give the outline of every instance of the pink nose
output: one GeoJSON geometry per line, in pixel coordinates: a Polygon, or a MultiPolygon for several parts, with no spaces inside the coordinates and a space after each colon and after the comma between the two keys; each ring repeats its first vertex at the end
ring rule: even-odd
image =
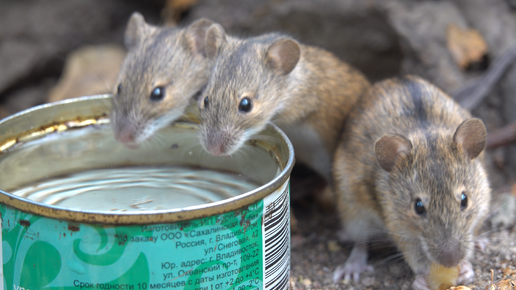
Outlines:
{"type": "Polygon", "coordinates": [[[121,142],[124,143],[130,143],[134,142],[134,135],[132,130],[126,127],[125,127],[117,134],[115,134],[116,139],[121,142]]]}
{"type": "Polygon", "coordinates": [[[122,128],[119,132],[115,132],[115,139],[122,143],[127,147],[131,149],[135,149],[139,148],[139,146],[135,141],[135,137],[134,130],[132,130],[132,128],[126,126],[122,128]]]}
{"type": "Polygon", "coordinates": [[[218,156],[224,153],[224,149],[222,144],[218,145],[211,146],[208,148],[208,152],[213,155],[216,156],[218,156]]]}

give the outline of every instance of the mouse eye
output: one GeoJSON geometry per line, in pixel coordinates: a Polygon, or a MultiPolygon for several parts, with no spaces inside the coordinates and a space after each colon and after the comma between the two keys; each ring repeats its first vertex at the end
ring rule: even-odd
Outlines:
{"type": "Polygon", "coordinates": [[[121,93],[121,85],[120,83],[117,87],[117,94],[120,95],[121,93]]]}
{"type": "Polygon", "coordinates": [[[426,211],[423,203],[421,199],[417,198],[415,202],[415,208],[414,206],[415,211],[418,215],[422,215],[425,214],[426,211]]]}
{"type": "Polygon", "coordinates": [[[468,200],[467,195],[463,192],[462,191],[461,198],[461,205],[460,203],[461,210],[465,210],[463,209],[467,208],[468,200]]]}
{"type": "Polygon", "coordinates": [[[248,98],[246,97],[242,99],[239,105],[239,111],[246,113],[250,112],[252,108],[252,101],[248,98]]]}
{"type": "Polygon", "coordinates": [[[153,89],[151,93],[150,98],[153,101],[161,101],[165,96],[165,89],[162,87],[157,87],[153,89]]]}
{"type": "Polygon", "coordinates": [[[207,108],[208,108],[209,102],[208,96],[207,95],[204,99],[204,107],[207,108]]]}

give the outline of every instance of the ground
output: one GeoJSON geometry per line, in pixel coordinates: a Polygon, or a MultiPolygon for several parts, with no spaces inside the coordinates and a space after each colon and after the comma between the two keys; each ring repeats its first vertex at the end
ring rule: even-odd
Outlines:
{"type": "MultiPolygon", "coordinates": [[[[293,234],[292,239],[291,282],[294,289],[410,289],[414,276],[406,263],[396,255],[397,251],[390,242],[379,243],[371,246],[369,252],[369,263],[374,266],[374,272],[361,275],[359,282],[349,281],[342,281],[337,284],[332,282],[333,272],[337,266],[344,263],[349,255],[352,244],[338,242],[337,232],[340,228],[337,213],[321,209],[309,197],[302,200],[293,202],[293,210],[298,220],[298,234],[293,234]]],[[[471,260],[474,268],[475,276],[474,281],[466,286],[478,290],[483,289],[491,283],[491,274],[490,269],[494,271],[494,285],[504,279],[502,271],[516,270],[516,227],[509,227],[493,226],[489,220],[485,225],[483,232],[489,241],[487,248],[482,252],[476,249],[471,260]]],[[[511,278],[516,281],[514,274],[511,278]]]]}

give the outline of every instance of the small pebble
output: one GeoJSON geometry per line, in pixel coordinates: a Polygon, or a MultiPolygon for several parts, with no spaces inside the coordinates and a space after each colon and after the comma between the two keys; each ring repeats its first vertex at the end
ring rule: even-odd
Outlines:
{"type": "Polygon", "coordinates": [[[367,287],[369,287],[373,285],[375,281],[374,277],[367,277],[362,280],[362,284],[367,287]]]}
{"type": "Polygon", "coordinates": [[[342,250],[343,249],[339,246],[337,241],[335,240],[329,240],[327,244],[329,252],[338,252],[342,250]]]}

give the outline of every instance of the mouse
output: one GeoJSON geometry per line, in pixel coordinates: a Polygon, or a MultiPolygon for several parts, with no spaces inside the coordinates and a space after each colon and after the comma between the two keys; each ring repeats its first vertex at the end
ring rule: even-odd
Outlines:
{"type": "Polygon", "coordinates": [[[328,181],[331,181],[331,160],[347,116],[359,97],[371,84],[360,71],[345,63],[329,52],[317,47],[301,44],[291,37],[280,33],[271,33],[244,39],[233,37],[228,38],[222,27],[218,27],[217,37],[221,43],[217,59],[207,85],[198,101],[198,105],[202,123],[199,128],[200,143],[206,151],[215,156],[231,156],[244,147],[247,140],[260,138],[260,132],[269,122],[277,125],[288,137],[294,146],[296,161],[304,163],[328,181]]]}
{"type": "Polygon", "coordinates": [[[458,268],[457,283],[466,283],[474,277],[471,259],[479,229],[488,212],[491,195],[490,185],[484,165],[483,153],[487,135],[485,125],[434,85],[416,76],[409,75],[404,77],[385,80],[375,84],[364,94],[349,117],[345,131],[335,152],[333,167],[333,182],[339,216],[343,227],[341,238],[354,244],[347,261],[335,270],[333,280],[337,283],[341,278],[358,280],[361,272],[374,270],[372,266],[367,264],[367,242],[379,237],[386,236],[392,240],[416,276],[412,285],[414,289],[427,290],[432,282],[429,276],[433,264],[448,269],[458,268]]]}
{"type": "Polygon", "coordinates": [[[220,25],[206,19],[200,19],[185,27],[160,27],[148,24],[140,13],[134,12],[129,19],[124,36],[124,41],[128,52],[121,67],[113,93],[112,106],[110,117],[115,139],[129,148],[137,148],[158,130],[166,126],[181,116],[189,105],[195,105],[195,99],[206,84],[215,61],[216,55],[206,51],[210,49],[215,51],[213,45],[217,45],[211,40],[212,27],[220,25]]]}

